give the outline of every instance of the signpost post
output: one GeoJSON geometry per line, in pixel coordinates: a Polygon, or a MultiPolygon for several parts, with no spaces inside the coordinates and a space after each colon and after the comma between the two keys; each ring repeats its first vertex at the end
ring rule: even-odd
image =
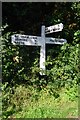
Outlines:
{"type": "Polygon", "coordinates": [[[40,50],[40,68],[42,72],[40,72],[41,75],[45,75],[44,71],[45,73],[45,55],[46,57],[45,53],[46,55],[45,50],[45,26],[42,26],[41,31],[41,38],[43,43],[42,44],[40,50]]]}
{"type": "Polygon", "coordinates": [[[49,37],[45,37],[45,34],[49,34],[50,33],[62,31],[63,27],[63,24],[61,23],[56,25],[44,28],[46,27],[44,26],[42,26],[41,29],[41,37],[37,36],[28,35],[24,35],[16,34],[11,36],[11,38],[13,45],[20,45],[35,46],[40,46],[40,71],[41,69],[40,75],[45,75],[45,69],[46,71],[45,64],[46,50],[45,51],[46,45],[47,44],[61,44],[62,45],[68,41],[66,39],[62,39],[49,37]]]}

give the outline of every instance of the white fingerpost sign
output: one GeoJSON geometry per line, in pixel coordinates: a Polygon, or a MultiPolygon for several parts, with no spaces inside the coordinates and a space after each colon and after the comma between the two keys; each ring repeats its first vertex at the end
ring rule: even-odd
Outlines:
{"type": "Polygon", "coordinates": [[[67,42],[66,39],[62,39],[56,38],[47,37],[46,40],[46,44],[63,44],[67,42]]]}
{"type": "Polygon", "coordinates": [[[63,27],[63,24],[61,23],[59,24],[44,28],[46,27],[44,26],[42,26],[41,29],[41,36],[37,36],[27,35],[15,34],[11,36],[12,44],[15,45],[20,45],[35,46],[40,46],[40,71],[41,69],[40,75],[45,75],[45,69],[46,71],[45,62],[46,56],[46,52],[45,47],[46,49],[46,44],[61,44],[62,45],[68,41],[66,39],[62,39],[49,37],[45,37],[45,34],[49,34],[50,33],[62,31],[63,27]]]}
{"type": "Polygon", "coordinates": [[[62,31],[63,27],[63,24],[61,23],[59,24],[47,27],[46,28],[45,30],[46,34],[50,34],[50,33],[62,31]]]}
{"type": "Polygon", "coordinates": [[[16,35],[12,35],[12,43],[15,45],[21,45],[34,46],[41,46],[42,45],[41,41],[41,37],[36,36],[26,35],[14,34],[16,35]]]}

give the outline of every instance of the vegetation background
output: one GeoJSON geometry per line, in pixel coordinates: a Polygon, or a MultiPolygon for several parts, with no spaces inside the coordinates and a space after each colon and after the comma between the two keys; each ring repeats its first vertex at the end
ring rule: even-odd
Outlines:
{"type": "Polygon", "coordinates": [[[76,2],[55,2],[51,3],[47,2],[38,3],[28,2],[21,2],[19,3],[15,2],[9,3],[11,2],[5,2],[3,3],[2,4],[2,19],[3,25],[1,29],[2,31],[2,37],[0,37],[0,38],[2,42],[2,78],[2,87],[1,87],[3,92],[2,103],[2,109],[3,111],[2,118],[58,118],[73,118],[78,117],[78,86],[80,82],[80,78],[79,71],[80,67],[79,62],[79,56],[80,48],[79,50],[80,36],[80,3],[76,2]],[[40,76],[39,73],[40,72],[39,65],[39,53],[40,49],[39,47],[25,46],[12,45],[11,40],[11,35],[19,33],[20,34],[33,35],[40,36],[41,34],[41,25],[45,25],[46,27],[52,25],[58,24],[59,23],[63,23],[64,27],[63,31],[47,35],[52,37],[63,38],[67,40],[67,43],[63,45],[46,45],[46,71],[46,75],[44,76],[40,76]]]}

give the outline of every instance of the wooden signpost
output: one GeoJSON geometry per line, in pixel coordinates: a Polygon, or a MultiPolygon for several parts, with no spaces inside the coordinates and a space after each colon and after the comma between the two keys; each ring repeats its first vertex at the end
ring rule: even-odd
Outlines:
{"type": "Polygon", "coordinates": [[[50,33],[62,31],[63,27],[63,24],[61,23],[53,26],[52,26],[44,28],[46,27],[44,26],[42,26],[41,29],[41,36],[37,36],[27,35],[15,34],[11,36],[11,38],[13,45],[20,45],[35,46],[40,46],[40,71],[41,69],[40,75],[45,75],[45,69],[46,71],[45,64],[46,52],[45,48],[47,43],[48,44],[62,44],[62,45],[67,42],[66,39],[62,39],[49,37],[45,37],[45,34],[49,34],[50,33]]]}

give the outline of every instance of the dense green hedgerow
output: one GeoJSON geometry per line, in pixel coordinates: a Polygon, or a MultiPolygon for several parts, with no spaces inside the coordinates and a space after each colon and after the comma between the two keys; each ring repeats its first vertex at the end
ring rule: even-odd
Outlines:
{"type": "MultiPolygon", "coordinates": [[[[67,109],[68,103],[71,104],[71,107],[72,115],[77,115],[77,109],[75,101],[77,101],[78,97],[78,86],[80,82],[80,78],[79,71],[80,67],[79,62],[80,44],[79,39],[80,39],[80,35],[79,24],[80,24],[79,17],[79,10],[80,4],[78,3],[56,3],[52,4],[48,3],[38,4],[37,2],[36,6],[32,3],[21,4],[21,9],[23,9],[24,10],[19,10],[19,4],[17,3],[8,3],[10,4],[5,3],[3,6],[3,23],[4,25],[6,19],[8,24],[9,24],[7,28],[5,27],[1,30],[3,30],[2,37],[0,37],[0,39],[2,42],[2,76],[2,81],[3,85],[2,86],[3,96],[2,100],[3,118],[7,118],[12,116],[21,117],[30,117],[30,113],[32,118],[33,117],[40,117],[52,117],[52,114],[56,117],[58,113],[58,117],[64,117],[68,115],[68,112],[64,111],[65,115],[63,115],[63,109],[62,111],[58,111],[61,107],[62,103],[64,103],[63,107],[70,111],[68,107],[67,109]],[[64,25],[64,29],[62,32],[53,34],[52,37],[55,37],[67,39],[67,43],[63,45],[46,45],[46,63],[45,61],[46,67],[45,76],[40,76],[39,71],[40,73],[39,63],[40,51],[40,47],[20,46],[16,45],[15,47],[11,42],[11,35],[18,33],[20,29],[17,23],[20,21],[20,25],[24,26],[25,33],[27,32],[37,34],[38,28],[37,25],[41,26],[41,22],[36,18],[34,23],[34,19],[36,16],[41,17],[42,22],[46,25],[55,24],[62,22],[64,25]],[[16,15],[17,20],[12,22],[12,20],[16,15]],[[58,105],[57,110],[53,113],[56,107],[56,103],[58,105]],[[27,18],[25,17],[30,15],[35,17],[29,17],[27,18]],[[39,10],[37,14],[35,11],[36,9],[39,10]],[[23,22],[23,19],[28,21],[23,22]],[[54,104],[53,109],[51,106],[54,104]],[[74,106],[72,109],[72,104],[74,106]],[[50,103],[49,107],[47,104],[49,104],[50,103]],[[44,17],[42,17],[43,15],[44,13],[44,17]],[[24,6],[27,5],[27,7],[24,6]],[[8,13],[5,12],[7,11],[8,13]],[[13,28],[14,30],[11,29],[13,28]],[[12,32],[15,31],[17,32],[12,32]],[[33,108],[33,113],[32,111],[33,108]],[[15,12],[15,16],[14,15],[15,12]]],[[[22,32],[19,34],[23,34],[22,32]]]]}

